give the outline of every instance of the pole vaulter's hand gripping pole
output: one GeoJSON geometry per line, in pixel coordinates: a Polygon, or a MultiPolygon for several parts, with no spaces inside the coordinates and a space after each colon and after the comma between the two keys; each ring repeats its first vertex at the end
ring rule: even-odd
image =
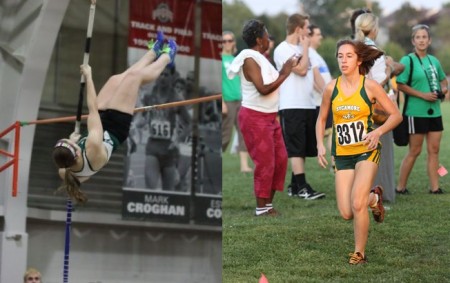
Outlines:
{"type": "MultiPolygon", "coordinates": [[[[87,65],[89,63],[90,47],[94,21],[96,0],[91,0],[91,4],[90,9],[87,33],[85,44],[85,49],[83,61],[83,65],[87,65]]],[[[80,90],[79,94],[78,107],[77,111],[75,129],[75,133],[79,134],[80,132],[81,116],[82,114],[83,100],[85,85],[85,80],[84,75],[81,75],[80,84],[80,90]]]]}

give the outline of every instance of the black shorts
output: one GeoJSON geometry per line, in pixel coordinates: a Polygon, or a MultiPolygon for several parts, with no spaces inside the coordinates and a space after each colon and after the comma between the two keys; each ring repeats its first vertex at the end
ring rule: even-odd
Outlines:
{"type": "Polygon", "coordinates": [[[107,131],[115,137],[119,142],[119,144],[123,143],[128,137],[131,123],[133,117],[131,114],[112,109],[108,109],[104,110],[98,110],[104,131],[107,131]]]}
{"type": "Polygon", "coordinates": [[[313,157],[317,156],[317,145],[315,132],[316,116],[316,109],[287,109],[279,111],[280,117],[280,121],[288,155],[289,158],[294,157],[313,157]]]}
{"type": "MultiPolygon", "coordinates": [[[[332,128],[332,117],[331,106],[330,109],[329,109],[327,118],[326,122],[325,129],[329,129],[332,128]]],[[[316,109],[316,120],[317,120],[320,110],[320,106],[317,106],[316,109]]]]}
{"type": "Polygon", "coordinates": [[[429,118],[417,117],[407,116],[409,128],[409,133],[412,134],[424,134],[430,132],[438,132],[443,131],[443,125],[442,116],[433,118],[429,118]]]}

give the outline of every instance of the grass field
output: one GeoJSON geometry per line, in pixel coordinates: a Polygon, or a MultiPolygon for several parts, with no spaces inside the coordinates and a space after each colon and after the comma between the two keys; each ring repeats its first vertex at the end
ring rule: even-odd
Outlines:
{"type": "MultiPolygon", "coordinates": [[[[278,217],[264,217],[258,218],[254,216],[255,202],[253,191],[253,176],[240,174],[238,156],[225,153],[222,160],[223,166],[223,282],[238,283],[257,282],[263,272],[270,283],[287,282],[450,282],[450,175],[441,178],[441,187],[446,193],[442,195],[429,195],[428,190],[428,179],[425,166],[426,147],[414,167],[408,185],[410,195],[397,195],[395,203],[386,203],[387,211],[384,224],[377,224],[371,219],[368,244],[365,251],[370,263],[360,266],[351,266],[347,263],[348,253],[352,252],[354,247],[352,222],[343,220],[339,215],[336,205],[333,174],[318,166],[316,158],[307,159],[307,181],[317,190],[326,193],[326,198],[318,200],[306,200],[288,197],[286,192],[276,194],[274,205],[282,215],[278,217]]],[[[443,103],[444,135],[441,143],[440,162],[450,169],[450,102],[443,103]]],[[[407,149],[396,147],[395,156],[396,177],[401,160],[407,149]]],[[[286,178],[286,185],[291,178],[286,178]]]]}

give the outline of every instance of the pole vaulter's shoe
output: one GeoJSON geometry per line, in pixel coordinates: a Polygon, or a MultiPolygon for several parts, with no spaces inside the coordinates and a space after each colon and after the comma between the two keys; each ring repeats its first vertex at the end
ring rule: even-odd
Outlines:
{"type": "Polygon", "coordinates": [[[162,51],[164,43],[164,36],[163,32],[159,31],[157,33],[156,39],[152,39],[148,42],[147,46],[149,50],[153,50],[155,53],[157,57],[159,57],[162,51]]]}
{"type": "Polygon", "coordinates": [[[175,41],[171,39],[169,39],[167,44],[164,44],[164,46],[161,51],[161,55],[162,53],[166,53],[168,54],[170,58],[170,63],[167,65],[171,68],[175,67],[174,66],[174,62],[177,51],[177,45],[175,41]]]}

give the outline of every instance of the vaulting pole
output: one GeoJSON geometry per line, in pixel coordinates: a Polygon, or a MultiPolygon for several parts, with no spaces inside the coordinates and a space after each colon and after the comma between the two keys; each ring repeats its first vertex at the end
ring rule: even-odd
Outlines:
{"type": "MultiPolygon", "coordinates": [[[[72,216],[72,200],[68,196],[66,206],[66,219],[65,240],[64,259],[63,282],[68,283],[69,275],[69,263],[70,243],[70,239],[72,216]]],[[[94,21],[96,4],[96,0],[91,0],[87,31],[86,39],[85,44],[85,48],[83,61],[83,65],[87,65],[89,63],[90,47],[94,21]]],[[[85,79],[83,75],[81,75],[80,84],[80,88],[78,105],[74,132],[80,134],[80,129],[82,114],[83,101],[85,86],[85,79]]]]}
{"type": "MultiPolygon", "coordinates": [[[[87,33],[85,44],[85,48],[83,61],[83,65],[87,65],[89,63],[90,47],[94,21],[95,14],[96,0],[91,0],[91,4],[90,9],[87,33]]],[[[85,86],[85,79],[83,75],[81,75],[80,84],[79,100],[78,101],[77,116],[75,128],[75,132],[78,133],[80,132],[80,128],[82,112],[84,92],[85,86]]]]}

